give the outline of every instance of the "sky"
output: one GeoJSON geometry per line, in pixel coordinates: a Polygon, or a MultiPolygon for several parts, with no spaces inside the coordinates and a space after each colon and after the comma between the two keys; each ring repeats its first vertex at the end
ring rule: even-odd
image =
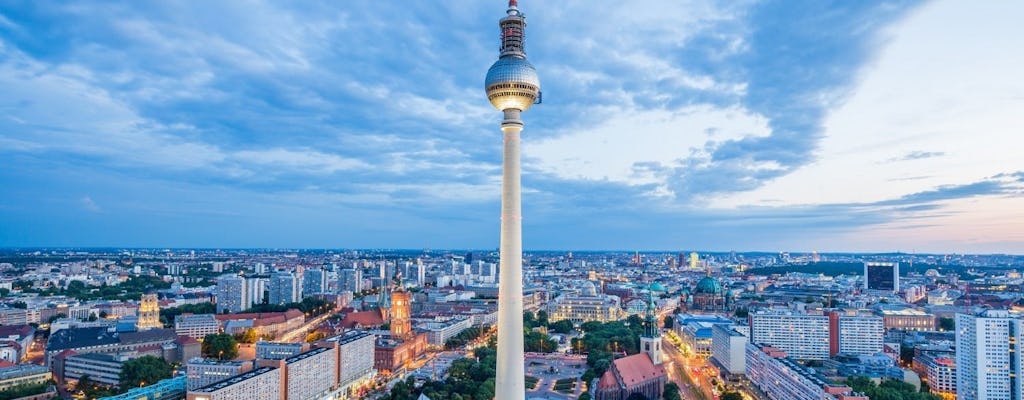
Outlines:
{"type": "MultiPolygon", "coordinates": [[[[540,75],[544,102],[523,113],[523,240],[525,249],[603,250],[838,251],[1024,254],[1024,56],[1022,50],[1024,2],[923,2],[626,0],[619,2],[520,0],[528,20],[526,51],[540,75]]],[[[58,246],[63,247],[498,248],[501,173],[501,114],[489,106],[483,91],[484,74],[496,57],[503,1],[310,1],[291,4],[258,1],[74,2],[0,1],[0,247],[58,246]]]]}

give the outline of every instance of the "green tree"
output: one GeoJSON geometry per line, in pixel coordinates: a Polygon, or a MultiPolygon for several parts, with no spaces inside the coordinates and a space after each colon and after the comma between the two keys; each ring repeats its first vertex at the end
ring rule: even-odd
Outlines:
{"type": "Polygon", "coordinates": [[[257,331],[253,328],[248,328],[240,334],[237,335],[236,340],[240,343],[245,343],[249,344],[256,343],[259,339],[259,335],[257,331]]]}
{"type": "Polygon", "coordinates": [[[524,330],[524,350],[528,352],[550,353],[557,350],[557,343],[547,335],[540,332],[529,330],[524,330]]]}
{"type": "Polygon", "coordinates": [[[571,321],[567,320],[561,320],[556,322],[550,323],[548,326],[549,330],[556,333],[566,334],[571,333],[574,327],[571,321]]]}
{"type": "Polygon", "coordinates": [[[539,326],[544,326],[548,325],[549,321],[548,314],[546,310],[539,310],[536,315],[537,322],[539,326]]]}
{"type": "Polygon", "coordinates": [[[682,400],[679,386],[674,382],[670,382],[665,383],[663,394],[663,400],[682,400]]]}
{"type": "Polygon", "coordinates": [[[673,326],[674,317],[671,315],[669,315],[664,318],[663,325],[664,329],[671,329],[673,326]]]}
{"type": "Polygon", "coordinates": [[[238,354],[238,343],[232,335],[224,333],[218,334],[210,334],[205,337],[202,344],[202,352],[205,357],[214,358],[221,360],[230,360],[236,358],[238,354]]]}
{"type": "Polygon", "coordinates": [[[720,398],[720,400],[743,400],[743,398],[741,394],[737,392],[733,391],[726,391],[728,392],[724,392],[720,398]]]}
{"type": "Polygon", "coordinates": [[[145,356],[130,360],[124,363],[119,376],[120,386],[122,389],[149,385],[172,376],[173,372],[172,366],[162,359],[154,356],[145,356]]]}
{"type": "Polygon", "coordinates": [[[946,331],[955,331],[955,321],[953,318],[945,317],[941,317],[939,320],[939,330],[946,331]]]}

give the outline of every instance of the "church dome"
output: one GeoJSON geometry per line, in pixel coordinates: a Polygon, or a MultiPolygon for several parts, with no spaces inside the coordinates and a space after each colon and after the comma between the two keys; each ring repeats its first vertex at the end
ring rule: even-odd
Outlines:
{"type": "Polygon", "coordinates": [[[597,296],[597,291],[596,287],[592,282],[588,281],[583,281],[583,282],[580,288],[581,295],[586,296],[597,296]]]}
{"type": "Polygon", "coordinates": [[[711,294],[718,295],[723,294],[723,289],[721,285],[718,281],[713,278],[709,277],[705,277],[700,280],[697,285],[694,294],[711,294]]]}

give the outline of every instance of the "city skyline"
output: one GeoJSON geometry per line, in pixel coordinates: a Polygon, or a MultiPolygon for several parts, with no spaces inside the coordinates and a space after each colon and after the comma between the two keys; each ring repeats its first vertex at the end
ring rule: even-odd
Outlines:
{"type": "MultiPolygon", "coordinates": [[[[645,2],[632,7],[596,7],[590,2],[525,2],[531,17],[530,60],[544,71],[546,101],[531,111],[523,149],[524,249],[672,249],[1024,254],[1024,163],[1014,152],[1024,90],[1017,74],[1024,64],[1015,42],[1022,32],[1013,19],[1023,5],[1003,3],[778,4],[645,2]]],[[[8,90],[0,104],[0,247],[497,248],[501,152],[491,108],[480,95],[483,68],[493,60],[495,3],[306,4],[290,9],[264,4],[26,4],[0,9],[0,84],[8,90]]]]}

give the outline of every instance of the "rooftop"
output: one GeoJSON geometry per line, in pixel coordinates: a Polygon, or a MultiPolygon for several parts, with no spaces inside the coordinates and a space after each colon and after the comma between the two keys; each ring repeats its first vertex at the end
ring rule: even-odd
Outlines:
{"type": "Polygon", "coordinates": [[[276,368],[268,367],[261,367],[256,369],[234,377],[194,390],[193,392],[211,393],[242,382],[276,370],[276,368]]]}

